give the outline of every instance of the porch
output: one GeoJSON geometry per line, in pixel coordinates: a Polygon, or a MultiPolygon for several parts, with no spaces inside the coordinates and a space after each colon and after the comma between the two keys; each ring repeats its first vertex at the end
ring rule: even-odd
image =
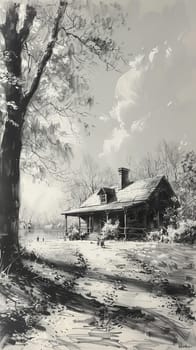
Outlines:
{"type": "Polygon", "coordinates": [[[77,217],[78,222],[78,226],[79,236],[83,233],[89,235],[92,233],[97,233],[97,237],[100,234],[104,224],[110,220],[113,225],[118,219],[119,223],[118,229],[119,231],[119,237],[125,240],[133,238],[135,236],[145,235],[148,229],[158,228],[160,225],[160,215],[159,211],[152,210],[147,203],[140,203],[137,205],[126,207],[124,207],[118,210],[106,210],[81,212],[68,212],[63,214],[65,217],[65,235],[68,235],[68,216],[77,217]]]}

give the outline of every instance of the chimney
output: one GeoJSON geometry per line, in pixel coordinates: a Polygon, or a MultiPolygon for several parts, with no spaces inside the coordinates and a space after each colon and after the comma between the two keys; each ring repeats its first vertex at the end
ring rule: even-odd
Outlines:
{"type": "Polygon", "coordinates": [[[119,175],[119,179],[120,189],[122,189],[129,185],[130,184],[129,177],[129,169],[122,167],[118,169],[119,175]]]}

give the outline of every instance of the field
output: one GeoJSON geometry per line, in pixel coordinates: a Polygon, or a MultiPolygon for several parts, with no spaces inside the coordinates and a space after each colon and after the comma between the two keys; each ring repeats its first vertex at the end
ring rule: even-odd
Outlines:
{"type": "Polygon", "coordinates": [[[106,242],[105,248],[98,247],[96,242],[82,241],[67,241],[51,239],[37,242],[35,236],[29,240],[24,240],[23,244],[29,253],[33,251],[39,258],[35,260],[33,253],[31,260],[24,258],[24,265],[44,279],[48,279],[56,285],[54,303],[48,303],[48,313],[39,318],[39,327],[28,330],[25,335],[27,342],[19,341],[12,345],[7,345],[7,349],[46,349],[50,348],[65,349],[130,349],[138,350],[161,349],[178,349],[183,347],[196,348],[196,324],[194,316],[196,309],[195,295],[196,277],[196,248],[177,244],[121,242],[106,242]],[[63,293],[59,292],[63,285],[63,293]],[[64,287],[67,282],[67,289],[64,287]]]}

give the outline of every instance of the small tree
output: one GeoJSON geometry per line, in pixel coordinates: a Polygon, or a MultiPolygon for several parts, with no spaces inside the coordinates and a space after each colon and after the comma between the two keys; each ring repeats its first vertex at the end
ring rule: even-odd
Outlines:
{"type": "Polygon", "coordinates": [[[178,184],[178,180],[179,170],[182,158],[183,158],[184,152],[179,146],[179,144],[174,142],[166,142],[164,139],[159,145],[157,151],[158,160],[159,166],[159,171],[161,171],[166,177],[172,181],[174,181],[176,185],[178,184]]]}

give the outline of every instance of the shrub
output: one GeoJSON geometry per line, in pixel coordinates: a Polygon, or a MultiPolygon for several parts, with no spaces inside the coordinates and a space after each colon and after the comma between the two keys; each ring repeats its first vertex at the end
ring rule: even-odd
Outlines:
{"type": "Polygon", "coordinates": [[[168,243],[174,242],[179,243],[187,243],[194,244],[195,241],[196,243],[196,221],[190,220],[186,220],[188,221],[184,221],[180,222],[177,229],[175,229],[171,226],[168,226],[168,228],[163,228],[159,231],[154,231],[149,233],[147,237],[148,241],[156,241],[168,243]]]}
{"type": "Polygon", "coordinates": [[[170,227],[167,229],[165,229],[165,228],[158,231],[149,232],[147,236],[147,240],[150,241],[156,241],[166,243],[170,243],[175,241],[175,237],[174,230],[170,227]]]}
{"type": "Polygon", "coordinates": [[[80,236],[78,227],[74,225],[71,225],[69,229],[68,236],[69,239],[72,240],[76,240],[80,239],[80,236]]]}
{"type": "Polygon", "coordinates": [[[113,225],[111,219],[109,219],[104,225],[101,232],[102,239],[118,239],[119,235],[119,220],[116,220],[114,224],[113,225]]]}
{"type": "Polygon", "coordinates": [[[196,243],[196,221],[192,220],[188,220],[180,223],[179,227],[176,231],[175,229],[175,241],[179,243],[187,243],[194,244],[195,241],[196,243]]]}

